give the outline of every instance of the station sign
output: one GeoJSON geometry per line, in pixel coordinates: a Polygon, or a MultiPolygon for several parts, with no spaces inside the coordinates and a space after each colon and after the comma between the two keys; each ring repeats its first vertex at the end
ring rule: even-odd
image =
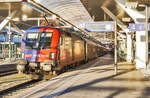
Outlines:
{"type": "MultiPolygon", "coordinates": [[[[128,29],[130,29],[128,30],[132,32],[135,31],[145,31],[145,23],[130,23],[128,29]]],[[[150,31],[150,23],[148,26],[148,27],[150,31]]]]}
{"type": "Polygon", "coordinates": [[[110,21],[112,22],[97,22],[85,23],[85,31],[88,32],[113,32],[114,30],[114,22],[110,21]]]}

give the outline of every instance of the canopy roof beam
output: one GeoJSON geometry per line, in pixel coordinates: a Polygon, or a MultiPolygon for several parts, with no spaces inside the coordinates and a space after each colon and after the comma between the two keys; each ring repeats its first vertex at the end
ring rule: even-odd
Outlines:
{"type": "Polygon", "coordinates": [[[89,40],[100,45],[102,45],[103,48],[103,44],[97,40],[88,35],[85,31],[79,28],[74,24],[65,19],[56,13],[50,10],[46,7],[42,5],[34,0],[27,0],[29,1],[25,2],[24,3],[37,10],[44,14],[51,15],[49,16],[54,15],[60,19],[67,23],[81,32],[83,33],[79,33],[76,35],[83,37],[81,38],[89,40]]]}
{"type": "Polygon", "coordinates": [[[117,21],[117,25],[124,31],[127,33],[129,32],[129,30],[126,25],[122,24],[124,23],[120,21],[110,10],[103,6],[101,8],[103,9],[105,13],[109,15],[114,21],[117,21]]]}
{"type": "Polygon", "coordinates": [[[15,15],[17,11],[13,11],[10,16],[7,16],[0,24],[0,30],[2,30],[10,21],[15,15]]]}

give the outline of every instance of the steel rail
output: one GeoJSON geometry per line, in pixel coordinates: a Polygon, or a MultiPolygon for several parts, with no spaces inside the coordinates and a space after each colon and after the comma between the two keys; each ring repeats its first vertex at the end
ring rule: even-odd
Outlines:
{"type": "Polygon", "coordinates": [[[0,77],[7,76],[9,75],[18,73],[18,71],[14,70],[10,70],[8,71],[0,72],[0,77]]]}
{"type": "Polygon", "coordinates": [[[23,86],[37,81],[33,80],[30,80],[25,82],[14,86],[0,91],[0,95],[2,95],[9,92],[10,91],[15,90],[15,89],[23,86]]]}

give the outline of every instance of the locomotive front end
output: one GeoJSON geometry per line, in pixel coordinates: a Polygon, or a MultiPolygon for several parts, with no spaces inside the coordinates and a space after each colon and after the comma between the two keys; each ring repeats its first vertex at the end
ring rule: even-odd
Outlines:
{"type": "Polygon", "coordinates": [[[24,36],[22,41],[22,46],[23,60],[21,60],[17,67],[17,68],[19,72],[27,73],[40,73],[42,74],[46,72],[52,72],[55,66],[56,66],[57,60],[57,56],[58,50],[57,48],[58,44],[59,34],[57,30],[52,28],[44,27],[39,27],[35,28],[35,27],[28,30],[27,31],[24,36]]]}

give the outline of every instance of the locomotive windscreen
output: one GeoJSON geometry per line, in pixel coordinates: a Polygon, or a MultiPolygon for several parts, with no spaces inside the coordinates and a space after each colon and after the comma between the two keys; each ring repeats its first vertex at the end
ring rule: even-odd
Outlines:
{"type": "Polygon", "coordinates": [[[42,32],[43,33],[39,32],[35,32],[37,33],[34,32],[32,33],[28,33],[26,39],[26,44],[27,48],[38,49],[36,48],[45,49],[50,49],[51,45],[52,33],[48,33],[42,32]]]}
{"type": "Polygon", "coordinates": [[[32,43],[33,41],[33,43],[36,42],[37,38],[38,40],[38,33],[28,33],[27,36],[26,41],[27,39],[27,41],[32,43]]]}
{"type": "Polygon", "coordinates": [[[43,49],[50,49],[51,47],[51,45],[52,33],[42,33],[40,37],[40,42],[42,50],[43,49]]]}

